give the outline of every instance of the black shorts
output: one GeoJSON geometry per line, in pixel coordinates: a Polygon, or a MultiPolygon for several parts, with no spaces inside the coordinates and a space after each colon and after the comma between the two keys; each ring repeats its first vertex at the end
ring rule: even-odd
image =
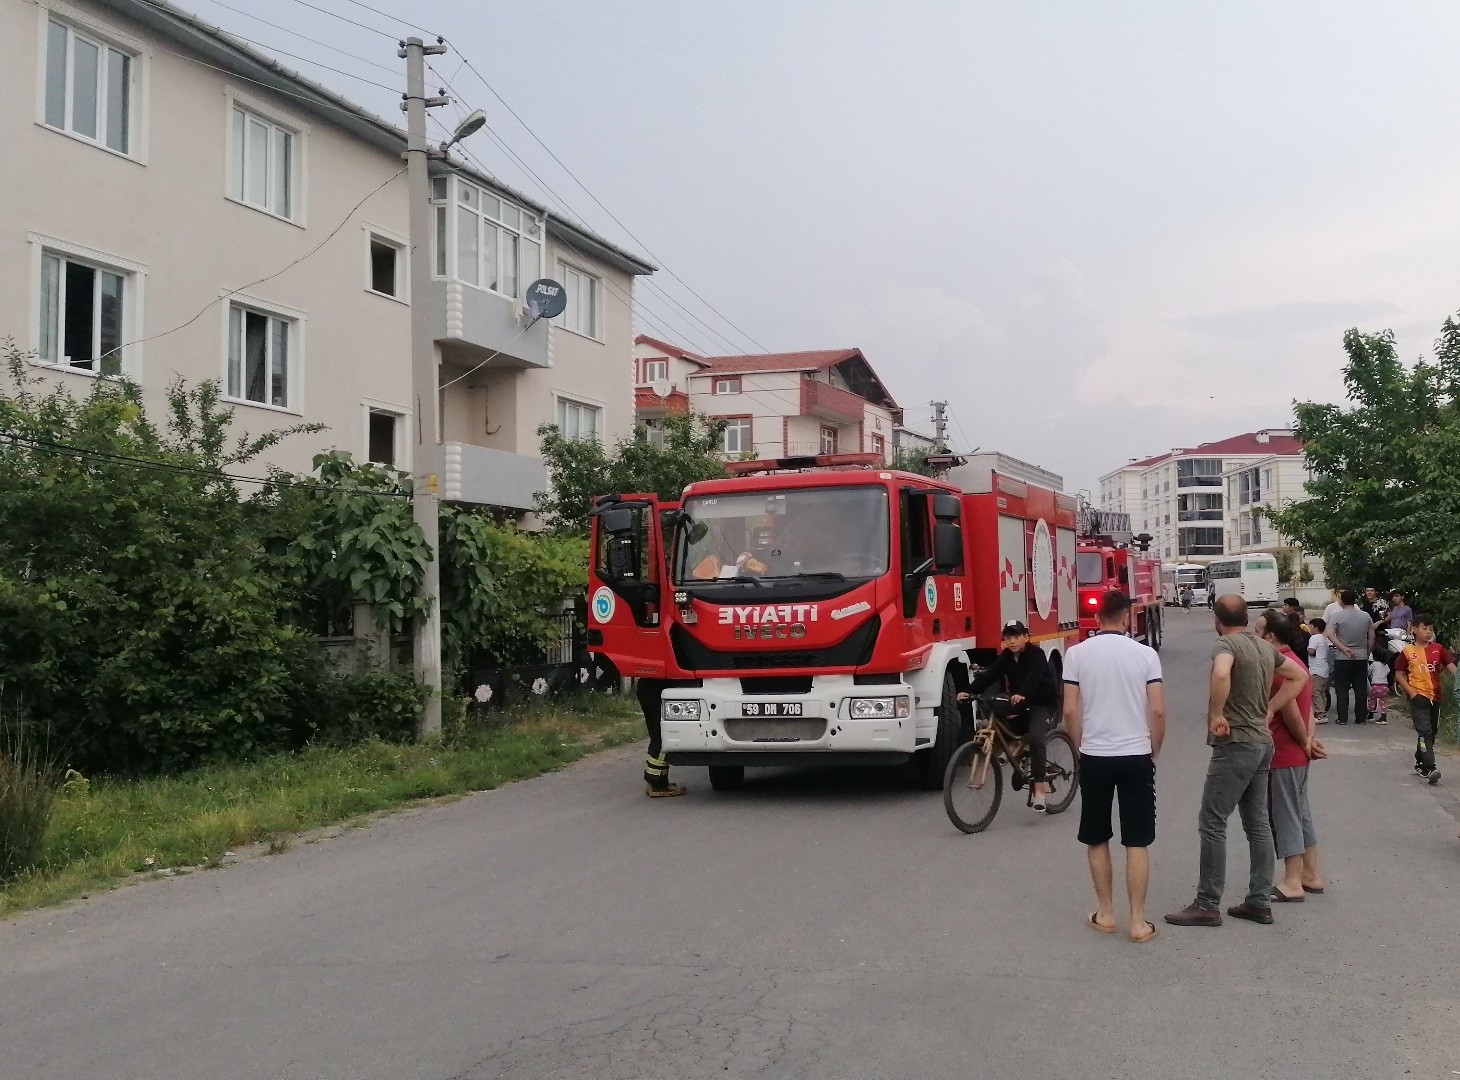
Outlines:
{"type": "Polygon", "coordinates": [[[1148,847],[1154,842],[1156,809],[1154,764],[1150,755],[1095,757],[1081,754],[1079,780],[1082,804],[1078,839],[1083,845],[1094,846],[1108,843],[1113,836],[1112,807],[1118,793],[1121,839],[1124,847],[1148,847]]]}

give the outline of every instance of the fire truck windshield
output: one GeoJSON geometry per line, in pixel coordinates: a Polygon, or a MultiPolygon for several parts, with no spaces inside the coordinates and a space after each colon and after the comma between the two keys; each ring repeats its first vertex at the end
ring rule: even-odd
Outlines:
{"type": "Polygon", "coordinates": [[[1080,585],[1099,585],[1105,582],[1105,572],[1103,556],[1098,552],[1079,552],[1076,557],[1077,580],[1080,585]]]}
{"type": "Polygon", "coordinates": [[[875,486],[840,486],[816,488],[784,489],[686,498],[675,583],[684,584],[722,580],[820,578],[871,579],[885,574],[889,568],[889,509],[886,489],[875,486]]]}

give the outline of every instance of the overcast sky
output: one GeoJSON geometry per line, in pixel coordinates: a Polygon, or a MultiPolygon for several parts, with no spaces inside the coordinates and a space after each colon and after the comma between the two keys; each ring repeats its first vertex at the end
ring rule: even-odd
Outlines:
{"type": "MultiPolygon", "coordinates": [[[[1340,399],[1343,330],[1394,328],[1405,358],[1427,353],[1444,317],[1460,306],[1460,94],[1454,82],[1460,3],[1336,0],[1319,3],[1047,0],[871,3],[819,0],[710,4],[680,0],[519,2],[369,0],[449,37],[554,152],[660,261],[734,323],[729,327],[663,273],[656,281],[745,351],[860,346],[917,427],[928,427],[932,397],[950,400],[956,444],[1002,450],[1065,474],[1068,489],[1084,488],[1127,459],[1288,421],[1293,398],[1340,399]]],[[[638,248],[451,54],[440,65],[468,107],[487,107],[494,132],[557,193],[548,197],[488,136],[474,136],[470,147],[499,178],[638,248]]],[[[233,6],[397,69],[392,41],[287,0],[231,0],[233,6]]],[[[203,0],[179,0],[207,20],[255,39],[391,84],[390,75],[203,0]]],[[[644,286],[642,331],[721,353],[730,348],[644,286]]],[[[396,100],[386,91],[285,58],[287,62],[394,120],[396,100]]],[[[311,2],[397,34],[401,26],[345,0],[311,2]]]]}

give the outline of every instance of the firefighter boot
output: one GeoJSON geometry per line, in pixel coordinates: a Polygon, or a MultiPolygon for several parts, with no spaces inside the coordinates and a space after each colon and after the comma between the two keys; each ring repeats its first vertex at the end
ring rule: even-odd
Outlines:
{"type": "Polygon", "coordinates": [[[668,763],[664,757],[646,756],[644,775],[647,795],[652,798],[674,797],[686,794],[688,789],[682,785],[671,783],[668,778],[668,763]]]}

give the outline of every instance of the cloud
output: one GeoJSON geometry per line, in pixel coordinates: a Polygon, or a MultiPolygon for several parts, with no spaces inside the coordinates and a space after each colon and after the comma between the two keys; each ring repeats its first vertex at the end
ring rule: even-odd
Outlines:
{"type": "Polygon", "coordinates": [[[1242,308],[1165,320],[1168,325],[1203,336],[1244,339],[1267,339],[1320,333],[1335,334],[1354,326],[1376,323],[1404,312],[1398,304],[1380,300],[1340,302],[1296,301],[1263,308],[1242,308]]]}

